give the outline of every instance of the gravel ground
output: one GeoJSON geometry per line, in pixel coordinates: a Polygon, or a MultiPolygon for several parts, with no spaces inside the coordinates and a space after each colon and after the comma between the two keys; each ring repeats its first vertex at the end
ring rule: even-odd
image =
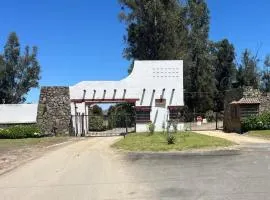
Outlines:
{"type": "Polygon", "coordinates": [[[39,138],[19,139],[15,139],[17,140],[11,139],[1,139],[0,142],[0,175],[17,167],[21,165],[26,162],[41,156],[47,152],[56,148],[60,145],[60,146],[79,140],[79,138],[61,137],[52,137],[48,138],[39,138]]]}

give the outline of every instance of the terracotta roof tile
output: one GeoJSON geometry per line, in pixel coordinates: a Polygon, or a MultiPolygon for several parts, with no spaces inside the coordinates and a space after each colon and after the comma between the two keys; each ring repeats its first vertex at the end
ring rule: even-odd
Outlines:
{"type": "Polygon", "coordinates": [[[230,103],[232,104],[260,104],[260,102],[258,98],[250,98],[246,97],[241,99],[238,101],[234,101],[230,103]]]}

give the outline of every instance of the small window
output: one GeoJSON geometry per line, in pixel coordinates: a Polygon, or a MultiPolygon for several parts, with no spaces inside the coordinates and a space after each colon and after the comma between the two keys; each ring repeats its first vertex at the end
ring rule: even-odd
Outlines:
{"type": "Polygon", "coordinates": [[[168,107],[169,111],[169,119],[171,120],[184,121],[184,115],[182,107],[178,106],[170,106],[168,107]]]}
{"type": "Polygon", "coordinates": [[[151,121],[150,118],[151,107],[147,106],[139,106],[135,108],[136,110],[136,122],[149,122],[151,121]]]}

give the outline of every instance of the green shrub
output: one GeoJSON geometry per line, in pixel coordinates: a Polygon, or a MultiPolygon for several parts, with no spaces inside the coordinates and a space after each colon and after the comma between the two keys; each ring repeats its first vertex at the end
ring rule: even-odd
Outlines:
{"type": "Polygon", "coordinates": [[[10,134],[9,130],[7,129],[1,129],[0,132],[0,139],[9,139],[11,137],[10,134]]]}
{"type": "Polygon", "coordinates": [[[41,137],[40,129],[39,129],[37,125],[15,125],[17,126],[12,126],[5,129],[1,129],[0,132],[0,138],[3,139],[13,139],[30,138],[34,138],[41,137]]]}
{"type": "Polygon", "coordinates": [[[175,144],[176,138],[173,134],[168,134],[167,138],[167,142],[170,146],[170,144],[175,144]]]}
{"type": "Polygon", "coordinates": [[[213,122],[215,119],[215,113],[211,110],[210,110],[206,112],[205,117],[206,118],[208,122],[213,122]]]}
{"type": "Polygon", "coordinates": [[[265,112],[259,115],[255,115],[248,117],[243,120],[242,119],[241,126],[242,132],[246,132],[252,130],[266,130],[270,129],[270,112],[265,112]]]}
{"type": "Polygon", "coordinates": [[[263,112],[260,116],[260,120],[262,123],[263,124],[262,129],[267,130],[265,129],[270,129],[270,112],[263,112]]]}
{"type": "Polygon", "coordinates": [[[153,123],[149,123],[148,125],[149,135],[153,135],[155,130],[155,125],[153,123]]]}
{"type": "Polygon", "coordinates": [[[104,130],[103,121],[103,117],[101,116],[92,116],[90,117],[89,118],[89,130],[92,131],[102,131],[104,130]]]}

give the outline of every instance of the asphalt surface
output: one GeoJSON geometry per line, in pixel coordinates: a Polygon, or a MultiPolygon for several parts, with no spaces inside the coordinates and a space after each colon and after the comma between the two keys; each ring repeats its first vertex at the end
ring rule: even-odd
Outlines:
{"type": "Polygon", "coordinates": [[[250,200],[270,199],[270,145],[266,143],[262,144],[251,143],[243,145],[240,151],[234,151],[230,154],[208,154],[210,155],[182,154],[173,153],[167,154],[162,154],[123,153],[112,150],[109,146],[120,138],[114,137],[109,138],[103,137],[98,138],[92,138],[78,142],[48,153],[42,157],[16,169],[16,170],[0,176],[0,199],[32,200],[77,199],[89,199],[93,200],[104,199],[108,200],[117,199],[164,199],[169,200],[190,199],[221,200],[226,199],[239,200],[237,199],[250,200]]]}

